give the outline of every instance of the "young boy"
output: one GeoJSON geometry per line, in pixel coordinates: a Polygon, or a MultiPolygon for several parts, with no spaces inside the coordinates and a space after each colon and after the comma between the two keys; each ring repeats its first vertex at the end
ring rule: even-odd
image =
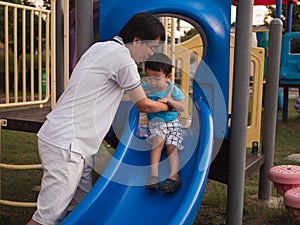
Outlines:
{"type": "Polygon", "coordinates": [[[165,31],[161,22],[155,17],[148,13],[139,13],[130,18],[118,35],[110,41],[96,43],[89,48],[79,61],[74,69],[67,87],[50,114],[47,115],[47,119],[38,133],[38,145],[40,158],[44,172],[37,202],[37,209],[27,225],[54,225],[60,223],[65,216],[69,206],[80,202],[92,186],[91,177],[92,172],[91,161],[92,156],[96,154],[103,139],[110,128],[124,92],[126,91],[138,110],[142,112],[151,112],[166,111],[170,108],[163,102],[153,101],[147,98],[140,84],[140,78],[137,68],[136,62],[145,61],[153,52],[153,48],[165,39],[165,31]]]}
{"type": "Polygon", "coordinates": [[[155,100],[159,100],[167,102],[173,109],[174,111],[147,113],[147,117],[149,121],[148,126],[148,138],[152,144],[152,149],[150,155],[150,166],[151,172],[150,176],[147,180],[145,187],[149,189],[155,190],[159,189],[165,192],[174,192],[182,186],[178,173],[180,164],[178,150],[183,150],[182,141],[182,128],[178,118],[179,112],[184,111],[184,96],[180,89],[167,80],[172,77],[172,63],[168,56],[161,53],[156,53],[149,57],[145,64],[146,76],[146,82],[142,84],[143,87],[148,98],[155,100]],[[169,178],[164,181],[160,186],[159,183],[160,181],[158,173],[158,168],[164,145],[166,145],[166,152],[169,158],[170,170],[169,178]]]}

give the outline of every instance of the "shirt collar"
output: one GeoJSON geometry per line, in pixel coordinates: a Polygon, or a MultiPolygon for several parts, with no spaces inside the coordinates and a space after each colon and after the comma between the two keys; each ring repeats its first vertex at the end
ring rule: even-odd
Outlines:
{"type": "Polygon", "coordinates": [[[123,39],[119,36],[115,36],[113,39],[113,41],[114,41],[122,45],[124,45],[123,39]]]}

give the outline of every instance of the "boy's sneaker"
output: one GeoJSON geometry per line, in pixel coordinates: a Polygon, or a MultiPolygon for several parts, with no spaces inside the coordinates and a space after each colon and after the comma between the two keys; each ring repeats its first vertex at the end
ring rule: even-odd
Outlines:
{"type": "Polygon", "coordinates": [[[180,187],[181,189],[182,183],[179,179],[177,181],[169,178],[167,179],[160,185],[159,189],[164,192],[169,193],[170,193],[177,191],[180,187]]]}
{"type": "Polygon", "coordinates": [[[147,180],[146,184],[145,185],[146,188],[149,189],[154,190],[158,190],[159,188],[159,184],[160,180],[159,177],[155,176],[150,176],[147,180]]]}

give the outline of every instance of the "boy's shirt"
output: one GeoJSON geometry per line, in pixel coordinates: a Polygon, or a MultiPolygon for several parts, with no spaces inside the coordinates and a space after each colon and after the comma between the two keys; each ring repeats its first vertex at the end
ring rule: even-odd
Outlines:
{"type": "MultiPolygon", "coordinates": [[[[150,91],[152,92],[148,94],[147,95],[147,96],[149,99],[157,101],[158,99],[165,98],[169,91],[172,86],[173,88],[173,92],[172,90],[171,96],[173,99],[177,101],[185,99],[185,97],[180,89],[172,83],[168,81],[168,86],[166,90],[161,92],[161,91],[152,90],[150,86],[149,86],[147,82],[143,82],[142,85],[142,86],[145,91],[145,92],[150,91]]],[[[165,122],[174,120],[178,117],[179,113],[176,111],[170,111],[164,112],[166,111],[163,112],[147,113],[147,117],[150,121],[151,119],[159,117],[162,121],[166,121],[165,122]]]]}

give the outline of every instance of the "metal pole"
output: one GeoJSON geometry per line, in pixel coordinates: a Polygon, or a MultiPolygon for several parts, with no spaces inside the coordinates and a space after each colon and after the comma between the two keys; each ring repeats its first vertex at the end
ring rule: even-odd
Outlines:
{"type": "Polygon", "coordinates": [[[76,0],[75,2],[76,18],[76,41],[77,51],[76,53],[77,57],[77,61],[79,60],[82,55],[94,42],[93,21],[93,0],[76,0]]]}
{"type": "Polygon", "coordinates": [[[63,52],[64,46],[64,33],[63,29],[64,23],[62,3],[62,0],[57,0],[56,7],[56,75],[57,73],[56,80],[56,98],[58,99],[64,90],[64,63],[63,65],[64,59],[64,50],[63,52]]]}
{"type": "Polygon", "coordinates": [[[64,12],[64,89],[65,89],[69,80],[69,73],[70,69],[69,64],[69,48],[70,50],[69,41],[69,35],[70,31],[69,26],[69,1],[64,1],[64,6],[63,4],[64,12]]]}
{"type": "Polygon", "coordinates": [[[282,0],[276,0],[276,18],[282,19],[281,18],[282,4],[282,0]]]}
{"type": "Polygon", "coordinates": [[[51,55],[51,92],[51,105],[52,109],[55,105],[56,101],[57,98],[56,97],[56,0],[51,0],[51,51],[50,49],[51,55]]]}
{"type": "MultiPolygon", "coordinates": [[[[287,7],[287,11],[286,28],[286,33],[291,32],[292,32],[292,18],[293,6],[291,2],[288,2],[287,7]]],[[[282,117],[283,121],[287,121],[288,119],[288,107],[289,91],[289,87],[284,87],[284,98],[283,111],[283,115],[282,117]]]]}
{"type": "Polygon", "coordinates": [[[286,27],[287,31],[285,32],[292,32],[292,26],[293,10],[293,4],[289,2],[287,5],[287,22],[286,27]]]}
{"type": "Polygon", "coordinates": [[[263,134],[262,147],[262,153],[265,154],[265,163],[261,166],[260,170],[259,191],[258,195],[260,199],[269,199],[271,192],[272,183],[268,179],[268,173],[273,165],[274,157],[275,140],[276,132],[277,110],[279,77],[280,65],[281,47],[282,37],[282,21],[277,18],[273,19],[270,25],[269,40],[269,55],[267,67],[266,81],[265,92],[265,99],[263,119],[263,129],[262,136],[263,134]]]}
{"type": "Polygon", "coordinates": [[[248,107],[249,91],[250,59],[251,49],[253,6],[253,0],[249,1],[237,1],[236,31],[235,36],[234,65],[233,90],[232,109],[231,131],[229,155],[228,187],[227,214],[227,224],[232,225],[238,225],[242,224],[243,213],[244,193],[245,168],[246,150],[246,133],[247,127],[248,107]]]}

